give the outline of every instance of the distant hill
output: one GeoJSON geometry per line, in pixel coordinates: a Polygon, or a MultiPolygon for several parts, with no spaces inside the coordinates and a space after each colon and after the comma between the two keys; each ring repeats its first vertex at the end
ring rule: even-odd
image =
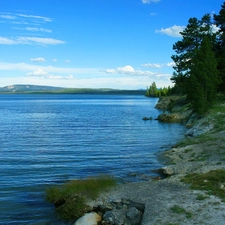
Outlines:
{"type": "Polygon", "coordinates": [[[54,94],[116,94],[135,95],[144,95],[146,91],[144,90],[121,90],[105,88],[96,89],[88,88],[66,88],[49,86],[29,85],[12,85],[8,86],[2,87],[0,89],[0,94],[9,93],[15,93],[19,94],[19,93],[23,94],[28,93],[40,93],[45,94],[49,93],[54,94]]]}
{"type": "Polygon", "coordinates": [[[64,88],[48,86],[32,85],[11,85],[9,86],[1,87],[0,90],[0,92],[7,93],[17,93],[34,92],[46,92],[60,90],[64,88]]]}

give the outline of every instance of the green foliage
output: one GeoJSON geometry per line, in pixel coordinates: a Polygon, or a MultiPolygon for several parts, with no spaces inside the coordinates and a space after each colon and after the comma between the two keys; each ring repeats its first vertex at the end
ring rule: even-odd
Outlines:
{"type": "Polygon", "coordinates": [[[201,201],[206,199],[209,198],[209,197],[205,195],[199,194],[196,199],[197,200],[201,201]]]}
{"type": "Polygon", "coordinates": [[[196,112],[202,114],[208,110],[214,103],[219,86],[222,80],[221,77],[224,76],[224,85],[225,83],[225,35],[225,1],[219,15],[215,15],[213,22],[210,14],[205,15],[199,20],[195,17],[189,19],[188,24],[185,29],[181,32],[182,40],[178,41],[173,45],[173,50],[177,53],[171,57],[175,63],[174,67],[175,71],[171,79],[175,84],[176,90],[183,94],[186,94],[196,112]],[[215,24],[221,29],[216,33],[213,28],[215,24]]]}
{"type": "Polygon", "coordinates": [[[91,178],[83,180],[73,180],[69,182],[59,186],[51,187],[46,190],[46,200],[52,203],[56,206],[57,211],[63,219],[68,220],[72,219],[76,219],[83,215],[88,209],[86,202],[87,199],[95,199],[100,193],[108,188],[116,185],[116,181],[113,177],[104,176],[103,177],[91,178]]]}
{"type": "Polygon", "coordinates": [[[186,88],[187,92],[187,96],[197,113],[202,114],[208,110],[212,105],[215,102],[217,89],[218,85],[220,82],[219,76],[219,72],[217,68],[217,63],[212,47],[209,37],[206,36],[203,40],[198,50],[197,49],[195,55],[192,61],[193,65],[190,67],[191,69],[189,77],[187,79],[187,86],[186,88]]]}
{"type": "Polygon", "coordinates": [[[215,50],[217,58],[218,64],[218,68],[220,72],[220,75],[222,79],[222,82],[220,86],[220,88],[223,92],[225,89],[225,50],[225,2],[224,2],[221,7],[221,9],[218,15],[214,15],[214,18],[215,24],[219,29],[218,33],[217,34],[217,41],[215,50]]]}
{"type": "Polygon", "coordinates": [[[215,170],[212,170],[207,173],[201,174],[197,174],[195,173],[186,175],[181,181],[191,184],[191,188],[194,189],[199,190],[203,190],[207,192],[207,194],[212,195],[219,197],[224,200],[225,198],[225,189],[224,185],[225,181],[225,170],[219,169],[215,170]]]}
{"type": "Polygon", "coordinates": [[[146,90],[145,96],[152,97],[157,97],[166,96],[170,94],[171,93],[171,89],[169,85],[168,88],[164,87],[165,88],[157,88],[156,84],[154,81],[149,87],[149,89],[147,86],[147,92],[146,90]]]}
{"type": "Polygon", "coordinates": [[[172,212],[173,212],[177,214],[185,214],[186,216],[186,218],[191,218],[192,217],[192,213],[188,211],[187,212],[184,208],[177,205],[175,205],[171,207],[172,212]]]}
{"type": "MultiPolygon", "coordinates": [[[[172,57],[171,57],[175,63],[175,64],[174,68],[178,75],[185,76],[183,77],[188,76],[188,75],[190,71],[190,66],[192,62],[192,59],[195,53],[194,51],[200,46],[201,41],[202,37],[202,33],[200,31],[200,27],[201,21],[194,17],[189,19],[188,24],[185,29],[181,32],[181,34],[183,36],[183,40],[177,42],[173,45],[173,49],[176,53],[176,55],[172,55],[172,57]]],[[[174,77],[174,80],[176,84],[176,77],[174,77]]]]}

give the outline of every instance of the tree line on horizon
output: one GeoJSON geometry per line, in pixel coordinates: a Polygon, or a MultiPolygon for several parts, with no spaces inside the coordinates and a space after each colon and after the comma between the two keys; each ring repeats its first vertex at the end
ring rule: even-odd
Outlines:
{"type": "Polygon", "coordinates": [[[170,86],[161,88],[157,88],[157,86],[155,82],[154,82],[148,87],[147,88],[145,95],[145,96],[150,97],[158,97],[170,95],[172,94],[172,88],[171,90],[170,86]]]}
{"type": "Polygon", "coordinates": [[[185,29],[181,32],[182,40],[177,41],[173,46],[173,50],[177,53],[171,56],[175,64],[174,69],[175,71],[170,79],[175,85],[171,88],[164,88],[164,91],[157,89],[155,82],[147,89],[146,96],[150,96],[159,97],[164,95],[177,94],[186,95],[193,108],[197,113],[201,114],[207,111],[214,103],[218,92],[225,92],[225,1],[222,5],[218,15],[212,15],[208,13],[206,14],[200,19],[193,17],[188,20],[188,24],[185,29]]]}

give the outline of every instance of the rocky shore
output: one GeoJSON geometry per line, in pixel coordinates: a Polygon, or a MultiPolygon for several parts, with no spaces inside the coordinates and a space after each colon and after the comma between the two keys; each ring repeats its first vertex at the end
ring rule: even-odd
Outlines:
{"type": "MultiPolygon", "coordinates": [[[[220,169],[225,169],[225,103],[223,100],[202,118],[197,118],[186,103],[184,99],[180,100],[172,99],[167,99],[160,100],[156,107],[166,110],[170,109],[170,113],[165,113],[157,118],[163,122],[165,117],[167,122],[183,122],[189,129],[186,134],[187,140],[160,154],[159,157],[165,161],[165,167],[159,168],[159,172],[163,173],[168,177],[165,179],[157,179],[143,182],[122,184],[111,190],[101,195],[97,201],[89,203],[95,210],[96,214],[100,216],[99,222],[82,223],[87,225],[91,224],[124,225],[187,225],[199,224],[216,225],[225,225],[225,202],[213,195],[208,196],[200,199],[198,196],[206,196],[205,191],[194,190],[190,189],[190,185],[185,183],[181,182],[181,178],[190,173],[205,173],[211,170],[220,169]],[[134,203],[128,206],[125,202],[131,202],[134,203]],[[103,214],[107,211],[108,217],[103,214]],[[104,210],[98,209],[103,206],[104,210]],[[168,118],[173,118],[169,121],[168,121],[168,118]],[[139,209],[142,205],[142,210],[139,209]]],[[[75,225],[82,225],[78,220],[75,225]]],[[[223,188],[225,184],[220,187],[223,188]]]]}

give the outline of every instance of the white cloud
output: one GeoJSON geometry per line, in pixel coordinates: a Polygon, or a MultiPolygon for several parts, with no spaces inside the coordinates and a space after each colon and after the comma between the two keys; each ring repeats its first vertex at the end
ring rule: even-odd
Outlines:
{"type": "Polygon", "coordinates": [[[121,74],[132,75],[136,75],[149,76],[154,74],[153,72],[149,71],[135,70],[132,66],[128,65],[127,66],[121,67],[119,67],[115,69],[108,69],[104,72],[109,73],[110,73],[117,74],[115,73],[121,74]]]}
{"type": "Polygon", "coordinates": [[[43,28],[33,27],[22,27],[24,28],[20,27],[13,27],[13,29],[20,30],[24,30],[34,32],[52,33],[52,30],[43,28]]]}
{"type": "Polygon", "coordinates": [[[40,69],[49,73],[75,74],[94,74],[99,73],[100,69],[96,68],[66,68],[62,67],[44,66],[39,66],[31,64],[23,63],[25,62],[19,63],[10,63],[0,62],[0,72],[1,70],[12,71],[23,71],[25,72],[36,71],[40,69]]]}
{"type": "Polygon", "coordinates": [[[0,15],[0,18],[12,20],[16,19],[16,17],[9,14],[2,14],[4,15],[0,15]]]}
{"type": "Polygon", "coordinates": [[[216,33],[221,29],[219,28],[215,25],[213,24],[211,28],[212,29],[212,33],[216,33]]]}
{"type": "Polygon", "coordinates": [[[39,57],[37,58],[31,58],[30,61],[35,62],[45,62],[45,59],[43,57],[39,57]]]}
{"type": "Polygon", "coordinates": [[[52,59],[53,62],[57,62],[59,60],[55,59],[52,59]]]}
{"type": "Polygon", "coordinates": [[[172,62],[165,64],[169,67],[171,67],[175,66],[175,63],[174,62],[172,62]]]}
{"type": "Polygon", "coordinates": [[[47,38],[31,37],[20,37],[18,38],[17,39],[18,43],[25,44],[33,44],[48,45],[52,45],[65,44],[65,42],[64,41],[51,38],[47,38]]]}
{"type": "Polygon", "coordinates": [[[171,85],[171,81],[170,80],[171,74],[167,73],[146,71],[142,70],[136,69],[129,65],[128,66],[120,67],[113,69],[104,70],[101,68],[75,68],[47,66],[41,66],[36,64],[18,63],[12,63],[0,62],[0,68],[1,86],[11,85],[15,83],[19,84],[28,84],[45,85],[67,87],[88,87],[103,88],[110,87],[108,88],[129,89],[134,89],[145,88],[146,86],[154,81],[157,82],[157,86],[160,87],[171,85]],[[12,77],[13,74],[16,77],[12,77]]]}
{"type": "Polygon", "coordinates": [[[109,73],[116,73],[116,70],[114,69],[106,69],[106,71],[104,72],[109,73]]]}
{"type": "Polygon", "coordinates": [[[63,79],[63,77],[58,75],[50,75],[45,78],[52,79],[63,79]]]}
{"type": "Polygon", "coordinates": [[[39,69],[36,70],[32,72],[26,73],[27,76],[37,77],[41,77],[47,79],[57,79],[60,80],[58,79],[62,80],[63,79],[70,80],[74,79],[74,76],[72,75],[65,76],[53,74],[49,74],[46,70],[45,72],[44,70],[39,68],[39,69]]]}
{"type": "Polygon", "coordinates": [[[35,32],[40,32],[38,31],[42,32],[51,33],[53,32],[49,29],[40,28],[34,27],[27,27],[23,29],[25,30],[35,32]]]}
{"type": "MultiPolygon", "coordinates": [[[[105,88],[126,89],[137,89],[146,88],[146,84],[150,84],[154,81],[149,79],[148,77],[144,77],[141,79],[138,77],[128,77],[106,78],[83,78],[79,79],[75,78],[70,80],[66,79],[52,79],[45,77],[37,77],[27,76],[25,77],[19,77],[15,78],[7,77],[1,78],[1,85],[4,86],[15,84],[25,84],[44,85],[60,87],[68,87],[91,88],[95,87],[96,88],[105,88]]],[[[157,81],[157,87],[166,86],[167,86],[172,83],[170,81],[166,79],[167,84],[163,83],[162,82],[162,86],[160,80],[157,81]]]]}
{"type": "Polygon", "coordinates": [[[0,44],[7,45],[17,45],[21,44],[28,45],[41,45],[45,46],[52,45],[65,44],[65,41],[55,39],[51,38],[47,38],[31,37],[22,37],[10,38],[0,37],[0,44]]]}
{"type": "Polygon", "coordinates": [[[159,33],[166,34],[166,35],[174,37],[181,37],[183,36],[179,33],[182,32],[185,28],[185,26],[179,26],[175,25],[164,29],[163,28],[159,30],[154,31],[157,33],[159,33]]]}
{"type": "Polygon", "coordinates": [[[27,18],[40,20],[46,22],[52,22],[52,19],[47,17],[32,15],[20,14],[16,14],[17,16],[27,18]]]}
{"type": "MultiPolygon", "coordinates": [[[[218,27],[214,24],[212,24],[210,28],[212,33],[216,33],[221,29],[218,27]]],[[[206,24],[201,25],[203,26],[203,28],[208,25],[206,24]]],[[[207,33],[207,32],[206,31],[206,33],[207,33]]]]}
{"type": "Polygon", "coordinates": [[[38,69],[32,72],[27,73],[26,75],[31,76],[46,76],[47,74],[47,72],[42,69],[38,69]]]}
{"type": "Polygon", "coordinates": [[[0,13],[0,18],[8,20],[11,20],[7,22],[21,24],[28,24],[32,22],[40,23],[44,23],[51,22],[54,20],[48,17],[33,15],[21,14],[5,13],[0,13]]]}
{"type": "Polygon", "coordinates": [[[69,80],[74,79],[74,76],[73,75],[70,75],[65,78],[69,80]]]}
{"type": "Polygon", "coordinates": [[[0,35],[0,44],[5,45],[12,45],[17,43],[13,40],[8,38],[2,37],[0,35]]]}
{"type": "Polygon", "coordinates": [[[144,4],[157,3],[161,1],[162,0],[142,0],[143,5],[144,4]]]}
{"type": "Polygon", "coordinates": [[[176,64],[174,62],[170,62],[165,64],[149,63],[143,64],[140,66],[154,68],[155,69],[159,69],[165,67],[172,67],[176,64]]]}
{"type": "Polygon", "coordinates": [[[117,70],[119,73],[135,73],[135,71],[133,67],[129,65],[122,67],[118,67],[117,70]]]}
{"type": "Polygon", "coordinates": [[[40,68],[37,69],[31,72],[26,73],[27,76],[38,77],[42,77],[48,79],[64,79],[69,80],[74,79],[73,75],[63,76],[62,75],[50,74],[46,71],[40,68]]]}
{"type": "Polygon", "coordinates": [[[163,66],[164,65],[153,63],[148,63],[146,64],[145,64],[140,65],[144,67],[157,68],[162,68],[163,66]]]}
{"type": "Polygon", "coordinates": [[[68,63],[70,63],[70,60],[66,60],[65,62],[68,63]]]}

